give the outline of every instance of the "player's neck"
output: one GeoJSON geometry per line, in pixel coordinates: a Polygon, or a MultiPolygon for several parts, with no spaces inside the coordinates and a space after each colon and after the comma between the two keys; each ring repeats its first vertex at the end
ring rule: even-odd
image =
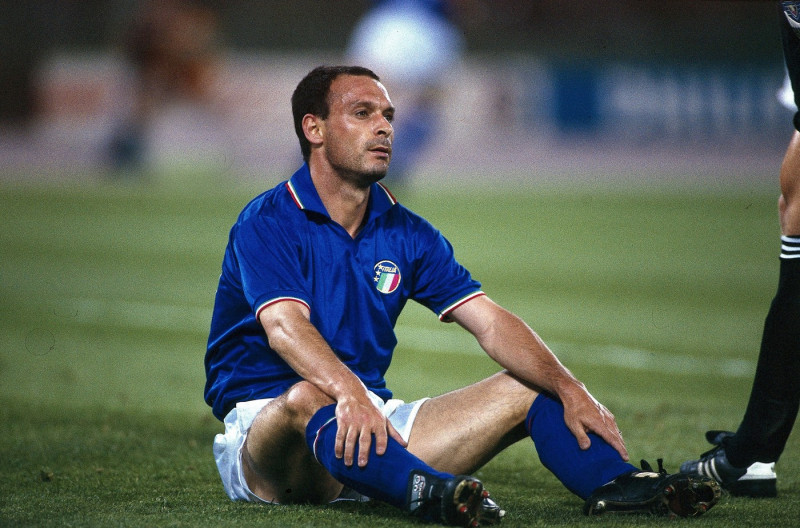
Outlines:
{"type": "Polygon", "coordinates": [[[318,194],[332,220],[341,225],[354,239],[362,227],[369,199],[370,187],[359,186],[328,171],[312,170],[311,173],[312,179],[318,194]]]}

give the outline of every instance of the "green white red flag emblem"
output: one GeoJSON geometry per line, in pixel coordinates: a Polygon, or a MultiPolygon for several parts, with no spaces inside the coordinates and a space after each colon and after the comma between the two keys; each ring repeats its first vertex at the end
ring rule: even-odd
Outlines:
{"type": "Polygon", "coordinates": [[[381,293],[388,294],[396,290],[401,280],[401,274],[397,265],[392,262],[387,260],[384,260],[377,263],[374,267],[374,280],[376,287],[381,293]]]}

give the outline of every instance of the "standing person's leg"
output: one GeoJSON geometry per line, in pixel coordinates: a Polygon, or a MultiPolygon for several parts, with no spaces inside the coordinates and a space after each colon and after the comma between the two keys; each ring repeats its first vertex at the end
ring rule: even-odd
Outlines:
{"type": "Polygon", "coordinates": [[[727,455],[730,462],[737,466],[745,466],[755,462],[776,462],[781,455],[796,418],[800,401],[800,133],[795,131],[784,158],[780,175],[781,195],[779,199],[779,213],[782,236],[779,285],[766,319],[758,363],[747,411],[737,432],[727,443],[727,455]]]}
{"type": "Polygon", "coordinates": [[[781,242],[779,284],[765,321],[757,367],[746,411],[737,432],[709,431],[706,439],[717,446],[698,459],[682,464],[681,470],[712,476],[733,494],[752,496],[775,496],[777,492],[774,465],[782,453],[797,416],[800,403],[800,133],[795,131],[787,149],[780,172],[779,216],[782,235],[781,242]]]}
{"type": "Polygon", "coordinates": [[[728,460],[735,466],[746,466],[755,462],[777,462],[792,430],[800,402],[800,133],[795,131],[781,166],[781,193],[778,206],[781,228],[781,255],[778,288],[766,318],[756,372],[746,412],[737,432],[727,443],[728,460]]]}

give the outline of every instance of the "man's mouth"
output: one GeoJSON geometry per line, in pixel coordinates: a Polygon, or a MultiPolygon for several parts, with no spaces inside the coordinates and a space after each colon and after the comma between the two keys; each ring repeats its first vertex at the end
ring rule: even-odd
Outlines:
{"type": "Polygon", "coordinates": [[[391,155],[392,149],[390,145],[384,145],[380,144],[382,145],[376,145],[369,148],[368,150],[372,152],[375,152],[389,156],[391,155]]]}

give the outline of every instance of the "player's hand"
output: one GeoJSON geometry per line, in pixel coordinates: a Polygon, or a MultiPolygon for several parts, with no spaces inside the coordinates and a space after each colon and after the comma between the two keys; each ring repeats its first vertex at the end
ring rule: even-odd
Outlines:
{"type": "Polygon", "coordinates": [[[377,456],[385,453],[388,442],[390,436],[405,447],[406,443],[391,424],[367,397],[364,401],[354,398],[341,400],[337,402],[336,415],[338,428],[335,443],[335,454],[337,458],[343,458],[345,465],[352,466],[356,455],[358,467],[363,467],[367,465],[374,434],[375,449],[377,456]]]}
{"type": "Polygon", "coordinates": [[[601,437],[618,452],[626,462],[630,459],[621,433],[618,427],[614,416],[604,405],[598,402],[586,389],[576,391],[568,399],[561,399],[565,409],[565,422],[567,426],[577,439],[580,448],[584,450],[590,447],[591,441],[587,433],[591,432],[601,437]]]}

